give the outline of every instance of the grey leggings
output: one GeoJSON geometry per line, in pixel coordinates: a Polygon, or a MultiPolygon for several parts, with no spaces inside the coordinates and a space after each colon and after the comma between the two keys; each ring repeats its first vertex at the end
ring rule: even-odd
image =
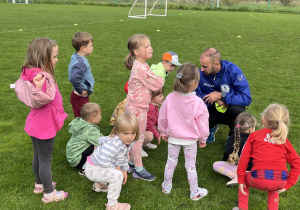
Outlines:
{"type": "Polygon", "coordinates": [[[52,173],[51,169],[52,153],[54,146],[54,138],[49,139],[45,140],[41,140],[37,138],[31,136],[34,153],[32,164],[33,172],[34,172],[35,180],[37,184],[43,184],[45,194],[46,193],[52,193],[54,190],[52,183],[52,173]]]}

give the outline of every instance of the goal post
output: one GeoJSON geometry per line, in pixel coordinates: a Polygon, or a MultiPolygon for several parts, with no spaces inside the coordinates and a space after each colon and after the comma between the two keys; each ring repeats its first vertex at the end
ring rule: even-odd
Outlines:
{"type": "Polygon", "coordinates": [[[148,16],[167,16],[167,0],[135,0],[130,10],[129,9],[128,17],[133,18],[145,18],[148,16]]]}

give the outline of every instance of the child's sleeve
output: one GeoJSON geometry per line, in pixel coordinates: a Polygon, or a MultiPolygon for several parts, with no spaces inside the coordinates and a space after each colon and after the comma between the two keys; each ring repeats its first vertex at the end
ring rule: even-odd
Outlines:
{"type": "Polygon", "coordinates": [[[91,128],[89,133],[87,141],[93,145],[95,146],[99,146],[99,137],[102,137],[103,135],[100,131],[100,129],[94,127],[92,128],[91,128]]]}
{"type": "Polygon", "coordinates": [[[209,114],[206,106],[202,100],[199,107],[197,107],[197,113],[195,117],[195,119],[200,135],[199,141],[202,143],[205,143],[207,138],[208,138],[209,134],[209,114]]]}
{"type": "Polygon", "coordinates": [[[85,73],[87,69],[86,65],[82,62],[75,64],[73,68],[72,74],[70,78],[70,81],[76,91],[81,95],[83,90],[81,84],[81,79],[85,73]]]}
{"type": "Polygon", "coordinates": [[[253,139],[253,132],[249,137],[245,144],[240,157],[238,164],[237,172],[238,178],[238,183],[241,184],[245,184],[245,180],[246,172],[248,165],[248,164],[250,160],[251,153],[253,149],[253,142],[252,137],[253,139]]]}
{"type": "Polygon", "coordinates": [[[155,126],[155,124],[157,121],[157,114],[155,114],[156,110],[154,106],[156,105],[149,105],[149,109],[147,113],[147,124],[146,131],[151,131],[155,137],[156,138],[158,139],[159,137],[159,133],[155,126]]]}
{"type": "Polygon", "coordinates": [[[299,156],[288,139],[286,143],[288,151],[288,152],[286,157],[287,161],[290,165],[290,169],[288,177],[286,186],[284,188],[287,190],[291,187],[297,183],[300,173],[300,158],[299,156]]]}
{"type": "Polygon", "coordinates": [[[157,76],[151,71],[149,67],[146,67],[148,68],[141,70],[143,71],[138,71],[138,76],[140,80],[146,88],[150,89],[151,91],[155,91],[159,89],[164,85],[164,81],[162,77],[158,76],[157,76]]]}
{"type": "Polygon", "coordinates": [[[158,129],[161,133],[162,136],[168,136],[167,131],[168,126],[167,111],[167,104],[168,98],[166,98],[163,103],[161,107],[159,112],[158,123],[158,129]]]}

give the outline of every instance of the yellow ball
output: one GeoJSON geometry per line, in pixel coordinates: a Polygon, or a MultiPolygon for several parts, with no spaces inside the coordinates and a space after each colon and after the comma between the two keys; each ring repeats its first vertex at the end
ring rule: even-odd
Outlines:
{"type": "Polygon", "coordinates": [[[220,108],[218,103],[215,103],[216,110],[222,113],[225,113],[227,109],[226,107],[224,110],[223,106],[220,106],[220,108]]]}

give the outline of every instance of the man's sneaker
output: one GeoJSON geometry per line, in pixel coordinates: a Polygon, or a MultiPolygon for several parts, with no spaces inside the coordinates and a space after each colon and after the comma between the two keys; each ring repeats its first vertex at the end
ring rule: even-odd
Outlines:
{"type": "Polygon", "coordinates": [[[151,149],[156,149],[157,147],[157,145],[151,143],[147,143],[149,144],[143,145],[144,148],[151,149]]]}
{"type": "Polygon", "coordinates": [[[238,183],[237,179],[233,179],[225,184],[227,185],[225,186],[234,186],[238,185],[238,183]]]}
{"type": "Polygon", "coordinates": [[[85,170],[81,169],[80,169],[78,173],[80,176],[85,176],[85,170]]]}
{"type": "Polygon", "coordinates": [[[144,167],[143,170],[139,172],[138,173],[135,169],[132,175],[133,178],[146,180],[147,181],[152,181],[156,179],[156,177],[148,172],[144,167]]]}
{"type": "Polygon", "coordinates": [[[163,182],[162,185],[162,192],[166,194],[170,194],[172,187],[171,185],[170,187],[166,186],[163,182]]]}
{"type": "Polygon", "coordinates": [[[195,193],[190,193],[190,199],[193,199],[191,200],[196,201],[206,196],[208,192],[205,188],[198,188],[197,192],[195,193]]]}
{"type": "Polygon", "coordinates": [[[134,165],[128,164],[129,165],[129,169],[128,169],[127,173],[132,173],[134,170],[134,165]]]}
{"type": "Polygon", "coordinates": [[[142,148],[141,152],[141,156],[144,157],[148,157],[148,155],[142,148]]]}
{"type": "Polygon", "coordinates": [[[216,125],[214,127],[210,129],[210,134],[207,139],[207,140],[205,141],[210,143],[215,141],[215,135],[219,127],[220,126],[216,125]]]}

